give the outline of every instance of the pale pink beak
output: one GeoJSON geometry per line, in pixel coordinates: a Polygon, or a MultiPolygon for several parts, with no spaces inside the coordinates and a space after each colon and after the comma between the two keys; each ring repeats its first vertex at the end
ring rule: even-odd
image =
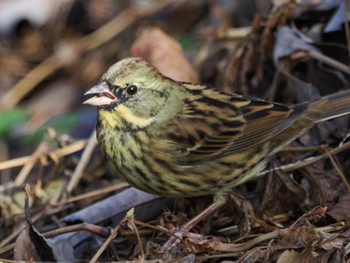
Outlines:
{"type": "Polygon", "coordinates": [[[107,84],[103,82],[95,86],[86,92],[84,95],[95,95],[82,103],[84,104],[88,104],[94,106],[98,106],[109,105],[116,101],[117,101],[117,99],[114,95],[109,89],[107,84]]]}

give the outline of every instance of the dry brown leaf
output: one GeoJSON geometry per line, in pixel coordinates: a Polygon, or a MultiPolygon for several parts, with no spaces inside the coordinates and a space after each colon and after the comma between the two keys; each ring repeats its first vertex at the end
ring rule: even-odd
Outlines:
{"type": "Polygon", "coordinates": [[[279,257],[277,260],[277,263],[287,263],[298,262],[303,263],[301,262],[306,262],[304,256],[294,250],[285,250],[279,257]]]}
{"type": "Polygon", "coordinates": [[[50,245],[45,237],[40,233],[38,231],[34,226],[31,219],[29,209],[29,202],[28,193],[30,190],[29,186],[26,186],[25,210],[26,220],[25,227],[21,233],[17,238],[14,250],[14,256],[15,260],[34,261],[43,261],[56,262],[56,257],[50,245]]]}
{"type": "Polygon", "coordinates": [[[194,83],[198,82],[197,74],[193,68],[189,63],[184,56],[183,51],[179,43],[159,28],[147,28],[142,30],[140,34],[131,46],[131,55],[134,56],[143,58],[149,62],[158,69],[161,73],[174,80],[194,83]]]}
{"type": "Polygon", "coordinates": [[[345,193],[347,194],[342,195],[339,200],[337,204],[327,213],[329,215],[338,221],[340,221],[346,219],[350,217],[350,193],[345,193]]]}

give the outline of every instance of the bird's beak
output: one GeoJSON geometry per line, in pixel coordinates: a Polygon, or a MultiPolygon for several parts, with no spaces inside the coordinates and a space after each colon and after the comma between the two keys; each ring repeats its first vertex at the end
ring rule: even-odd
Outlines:
{"type": "Polygon", "coordinates": [[[83,102],[83,104],[88,104],[94,106],[98,106],[109,105],[114,102],[118,100],[117,99],[113,93],[109,90],[108,85],[104,82],[101,83],[95,86],[86,92],[84,95],[92,95],[94,96],[90,98],[83,102]]]}

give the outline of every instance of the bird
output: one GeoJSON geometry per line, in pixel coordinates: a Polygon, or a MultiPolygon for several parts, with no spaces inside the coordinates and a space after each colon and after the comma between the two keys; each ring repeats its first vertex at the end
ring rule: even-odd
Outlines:
{"type": "Polygon", "coordinates": [[[98,107],[98,112],[96,128],[98,141],[109,165],[117,175],[134,187],[149,193],[167,197],[190,197],[214,195],[214,202],[208,208],[182,227],[182,231],[188,231],[201,220],[226,202],[231,189],[250,180],[264,169],[271,157],[309,129],[316,123],[345,115],[350,113],[350,90],[345,90],[310,101],[298,104],[288,105],[230,93],[225,93],[211,87],[176,81],[165,76],[142,58],[129,57],[119,61],[110,67],[97,85],[88,90],[85,94],[91,96],[83,103],[98,107]]]}

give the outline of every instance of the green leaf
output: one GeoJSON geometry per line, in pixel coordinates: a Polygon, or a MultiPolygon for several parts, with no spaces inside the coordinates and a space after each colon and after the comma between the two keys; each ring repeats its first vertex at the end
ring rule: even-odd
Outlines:
{"type": "Polygon", "coordinates": [[[67,113],[57,116],[54,117],[48,121],[42,126],[34,133],[27,136],[21,139],[21,142],[25,144],[28,143],[36,143],[40,141],[46,132],[49,127],[51,127],[59,133],[63,133],[67,132],[77,123],[78,119],[78,114],[73,112],[69,112],[71,113],[67,113]]]}
{"type": "Polygon", "coordinates": [[[176,39],[180,44],[185,51],[194,50],[195,50],[199,47],[200,43],[198,37],[191,35],[186,35],[180,34],[174,37],[176,38],[176,39]]]}
{"type": "Polygon", "coordinates": [[[26,111],[22,109],[18,108],[14,108],[9,110],[0,109],[0,137],[4,136],[16,125],[27,120],[28,120],[30,114],[26,111]]]}

